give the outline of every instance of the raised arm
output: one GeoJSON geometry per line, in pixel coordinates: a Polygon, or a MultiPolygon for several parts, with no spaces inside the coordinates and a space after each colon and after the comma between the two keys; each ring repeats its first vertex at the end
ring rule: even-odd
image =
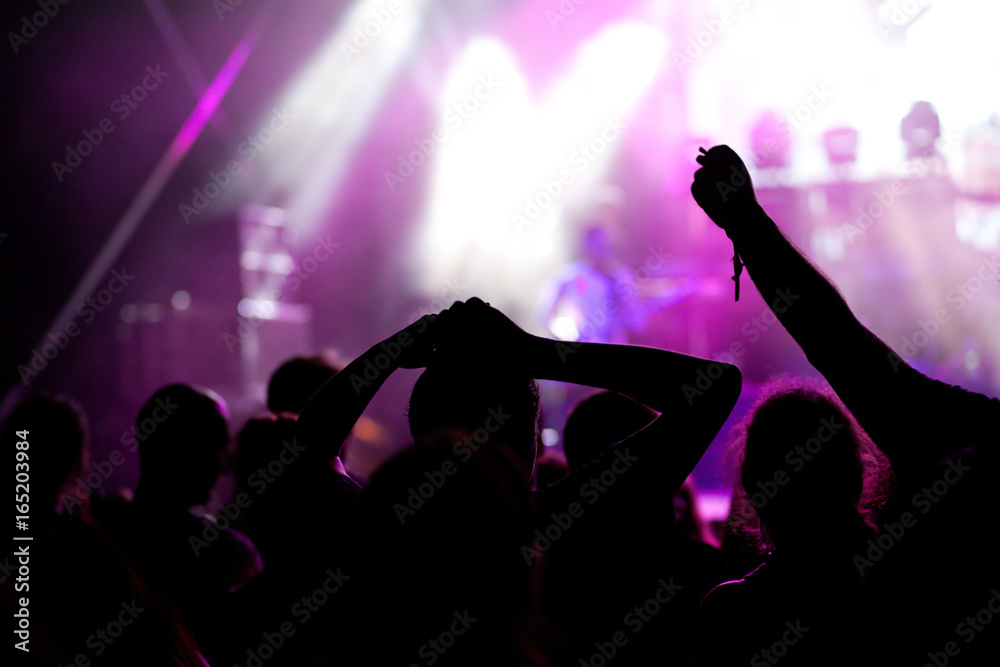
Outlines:
{"type": "MultiPolygon", "coordinates": [[[[873,438],[892,459],[914,454],[911,444],[915,435],[922,434],[924,442],[935,430],[969,439],[1000,416],[996,401],[929,379],[908,365],[893,350],[859,322],[830,280],[793,245],[756,201],[752,181],[740,157],[726,146],[717,146],[696,159],[703,167],[696,172],[692,192],[699,205],[730,236],[756,287],[773,312],[873,438]],[[943,414],[943,406],[955,406],[967,415],[961,434],[956,434],[954,415],[943,414]],[[915,414],[926,414],[927,420],[913,420],[915,414]]],[[[927,458],[948,453],[932,447],[925,452],[927,458]]]]}
{"type": "Polygon", "coordinates": [[[836,372],[838,364],[852,360],[860,351],[865,366],[872,366],[876,356],[882,369],[868,368],[869,372],[881,370],[894,374],[895,367],[889,363],[892,351],[861,325],[831,281],[801,253],[780,230],[756,201],[751,180],[741,159],[727,146],[717,146],[697,159],[704,166],[696,172],[692,191],[697,202],[734,242],[734,247],[743,260],[756,287],[782,323],[803,349],[811,362],[822,372],[836,372]]]}
{"type": "Polygon", "coordinates": [[[664,493],[671,494],[678,489],[697,464],[732,411],[741,392],[742,375],[736,366],[649,347],[584,343],[569,348],[566,343],[537,338],[531,358],[535,377],[572,383],[612,390],[630,397],[661,413],[650,425],[623,441],[610,447],[595,464],[599,469],[603,459],[612,460],[618,456],[617,450],[628,450],[642,463],[637,474],[655,478],[664,493]]]}
{"type": "Polygon", "coordinates": [[[295,434],[298,444],[306,448],[306,454],[311,458],[331,459],[339,454],[350,432],[372,399],[390,375],[399,368],[418,368],[426,366],[432,353],[430,330],[435,317],[430,315],[422,318],[397,333],[374,345],[327,382],[311,399],[297,420],[295,434]]]}

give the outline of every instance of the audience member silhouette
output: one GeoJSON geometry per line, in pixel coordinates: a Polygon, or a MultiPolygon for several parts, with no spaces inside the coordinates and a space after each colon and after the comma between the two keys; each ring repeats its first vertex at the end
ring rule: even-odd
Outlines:
{"type": "MultiPolygon", "coordinates": [[[[332,352],[306,357],[293,357],[279,366],[271,376],[268,387],[267,404],[269,409],[273,414],[297,418],[313,395],[331,378],[341,370],[342,364],[334,359],[332,352]]],[[[355,435],[369,443],[386,444],[389,439],[387,431],[376,422],[362,415],[359,419],[355,435]]],[[[337,456],[330,456],[329,462],[340,475],[348,476],[342,457],[343,446],[337,456]]]]}
{"type": "Polygon", "coordinates": [[[322,355],[315,355],[310,357],[296,356],[282,363],[270,377],[267,389],[267,408],[275,415],[286,413],[293,415],[299,415],[314,393],[341,370],[322,355]]]}
{"type": "Polygon", "coordinates": [[[139,411],[136,422],[145,437],[139,441],[140,475],[134,500],[127,510],[108,524],[108,530],[137,571],[150,586],[176,604],[208,655],[216,650],[212,642],[224,640],[213,632],[218,623],[217,611],[231,593],[260,573],[263,566],[251,540],[229,527],[231,520],[228,516],[198,518],[189,509],[207,503],[216,480],[224,471],[229,435],[224,402],[213,392],[175,383],[155,392],[139,411]]]}
{"type": "Polygon", "coordinates": [[[898,488],[878,523],[880,534],[853,557],[862,581],[863,632],[857,636],[859,650],[854,661],[859,664],[986,664],[1000,654],[1000,623],[984,623],[998,607],[994,504],[996,495],[989,491],[998,456],[995,437],[1000,419],[1000,401],[928,378],[920,373],[859,322],[835,287],[782,233],[757,202],[747,169],[738,156],[726,146],[716,146],[696,159],[703,166],[696,172],[691,194],[715,223],[726,231],[764,300],[891,463],[898,488]]]}
{"type": "MultiPolygon", "coordinates": [[[[570,413],[564,429],[563,441],[568,463],[574,468],[595,458],[608,446],[622,440],[652,422],[657,416],[653,410],[621,394],[606,391],[595,393],[579,402],[570,413]]],[[[687,535],[690,539],[717,546],[717,539],[712,534],[710,525],[702,519],[696,505],[696,491],[693,480],[690,475],[674,495],[674,511],[678,535],[687,535]]]]}
{"type": "MultiPolygon", "coordinates": [[[[296,620],[290,610],[305,596],[311,595],[322,583],[331,565],[342,563],[342,543],[344,528],[352,502],[361,492],[361,487],[328,463],[310,461],[294,436],[295,420],[284,414],[280,417],[269,416],[249,420],[238,435],[233,471],[236,482],[235,502],[240,506],[245,528],[262,556],[265,571],[236,593],[224,618],[228,640],[225,652],[211,657],[221,664],[246,663],[248,650],[257,650],[265,634],[272,633],[284,623],[296,620]]],[[[332,636],[323,624],[311,622],[306,626],[298,629],[269,663],[273,665],[325,665],[332,650],[332,636]]]]}
{"type": "Polygon", "coordinates": [[[874,515],[884,497],[886,463],[833,396],[802,384],[782,387],[762,399],[741,426],[742,433],[736,443],[739,475],[733,503],[759,542],[772,550],[766,562],[741,579],[718,586],[704,599],[698,625],[697,665],[716,666],[768,661],[762,652],[776,642],[785,642],[783,661],[790,665],[842,664],[851,662],[851,645],[842,638],[857,635],[861,577],[852,559],[875,536],[874,515]]]}
{"type": "MultiPolygon", "coordinates": [[[[31,495],[34,508],[43,510],[37,517],[44,519],[53,518],[65,487],[71,480],[80,476],[89,465],[89,426],[85,412],[77,402],[67,396],[43,394],[29,398],[20,403],[7,422],[17,429],[31,431],[29,425],[35,427],[36,437],[28,440],[30,453],[21,470],[30,471],[30,482],[34,489],[31,495]]],[[[15,434],[5,432],[4,436],[11,441],[6,451],[15,452],[15,434]]]]}
{"type": "MultiPolygon", "coordinates": [[[[551,549],[552,575],[547,578],[547,604],[564,635],[575,635],[577,645],[589,646],[588,638],[612,634],[623,626],[623,619],[637,602],[636,595],[648,586],[648,576],[668,566],[684,587],[657,616],[657,625],[661,630],[634,636],[625,654],[615,658],[638,664],[668,654],[686,663],[690,662],[690,645],[686,640],[694,635],[694,618],[699,601],[712,586],[725,578],[720,555],[715,549],[678,531],[675,522],[675,496],[659,493],[635,497],[636,508],[609,519],[607,528],[613,529],[619,537],[613,541],[591,538],[592,544],[568,542],[568,547],[551,549]],[[592,572],[615,570],[616,576],[593,579],[592,572]],[[586,622],[580,620],[582,610],[588,610],[586,622]],[[682,637],[687,645],[685,651],[680,648],[682,637]],[[581,587],[578,582],[589,581],[589,585],[581,587]]],[[[599,457],[604,450],[646,427],[658,417],[657,412],[618,392],[603,391],[582,400],[571,412],[564,431],[564,446],[573,470],[599,457]]]]}
{"type": "Polygon", "coordinates": [[[343,656],[347,665],[417,664],[506,666],[546,664],[546,629],[537,604],[539,567],[526,567],[520,547],[530,540],[536,525],[534,503],[525,469],[504,445],[486,439],[475,451],[461,445],[475,437],[473,431],[454,429],[436,432],[394,457],[377,471],[362,497],[350,533],[351,552],[343,571],[350,577],[344,586],[343,656]]]}
{"type": "Polygon", "coordinates": [[[596,393],[580,401],[571,411],[564,428],[563,442],[568,464],[571,470],[598,457],[602,451],[612,444],[619,442],[648,425],[657,417],[656,413],[646,406],[616,392],[605,391],[596,393]]]}
{"type": "Polygon", "coordinates": [[[62,492],[72,486],[71,480],[89,472],[86,464],[89,433],[86,416],[78,404],[69,397],[42,395],[26,399],[13,410],[0,437],[0,448],[17,471],[27,471],[31,482],[19,485],[29,506],[26,533],[32,540],[14,542],[13,553],[5,549],[0,586],[0,598],[5,615],[11,619],[20,608],[19,599],[28,598],[29,626],[25,645],[27,652],[12,649],[27,665],[48,667],[64,664],[104,664],[199,667],[204,664],[194,640],[174,610],[151,597],[138,577],[100,530],[86,521],[86,512],[60,513],[62,492]],[[28,574],[19,571],[20,565],[28,565],[28,574]]]}

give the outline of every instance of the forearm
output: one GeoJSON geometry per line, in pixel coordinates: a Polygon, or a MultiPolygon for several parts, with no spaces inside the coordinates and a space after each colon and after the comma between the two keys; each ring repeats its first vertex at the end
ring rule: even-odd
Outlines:
{"type": "Polygon", "coordinates": [[[533,337],[527,355],[528,373],[533,377],[602,388],[622,393],[662,413],[671,414],[692,411],[692,406],[703,408],[710,404],[719,412],[728,415],[740,393],[742,376],[735,366],[650,347],[588,343],[572,343],[533,337]]]}
{"type": "Polygon", "coordinates": [[[866,373],[882,371],[894,374],[905,363],[898,359],[887,346],[860,323],[832,282],[796,248],[758,205],[753,212],[728,226],[727,231],[759,292],[781,323],[802,348],[810,362],[822,373],[845,374],[849,368],[860,370],[863,366],[866,373]]]}
{"type": "Polygon", "coordinates": [[[371,347],[332,378],[312,397],[297,420],[295,430],[296,438],[312,455],[326,459],[339,456],[344,443],[356,423],[388,377],[399,368],[398,361],[389,353],[397,337],[391,337],[371,347]]]}
{"type": "Polygon", "coordinates": [[[618,443],[612,444],[597,459],[575,469],[565,481],[569,488],[577,488],[581,482],[598,478],[607,470],[616,470],[623,461],[636,463],[629,473],[630,484],[618,486],[613,495],[622,498],[631,511],[655,498],[659,502],[676,490],[693,469],[728,418],[740,394],[742,381],[739,369],[734,366],[649,347],[587,343],[571,343],[535,338],[527,355],[529,372],[533,377],[603,388],[624,394],[661,413],[652,423],[618,443]]]}

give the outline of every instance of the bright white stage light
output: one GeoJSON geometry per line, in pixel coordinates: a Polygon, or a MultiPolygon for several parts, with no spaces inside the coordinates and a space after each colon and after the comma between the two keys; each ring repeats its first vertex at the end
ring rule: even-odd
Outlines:
{"type": "Polygon", "coordinates": [[[535,101],[510,49],[493,39],[472,40],[449,74],[441,102],[441,128],[447,132],[432,158],[434,173],[424,224],[415,233],[414,283],[431,295],[449,280],[469,285],[469,293],[486,297],[503,310],[534,319],[534,304],[540,289],[568,259],[574,233],[566,223],[566,211],[582,208],[625,142],[630,113],[657,76],[666,54],[666,39],[660,31],[633,22],[610,25],[581,46],[576,57],[555,84],[535,101]],[[483,77],[492,77],[496,85],[488,92],[482,85],[483,77]],[[470,106],[470,98],[483,97],[470,106]]]}
{"type": "Polygon", "coordinates": [[[295,116],[258,157],[265,184],[256,194],[266,197],[272,192],[292,192],[292,197],[285,207],[290,219],[295,221],[301,239],[312,239],[332,203],[333,197],[358,144],[368,131],[390,85],[419,38],[429,4],[426,0],[408,0],[394,5],[400,11],[390,11],[384,0],[359,0],[344,16],[337,30],[281,97],[276,107],[287,110],[295,116]]]}
{"type": "Polygon", "coordinates": [[[782,0],[754,0],[741,11],[728,2],[716,2],[717,11],[726,6],[736,19],[690,63],[688,106],[692,134],[724,140],[738,150],[749,154],[748,136],[758,114],[767,107],[787,116],[809,101],[811,87],[824,85],[831,94],[802,121],[793,128],[792,183],[806,183],[827,178],[829,171],[821,140],[822,132],[839,125],[858,128],[860,136],[856,176],[862,180],[899,173],[905,152],[899,137],[899,123],[916,100],[929,100],[937,107],[943,126],[962,128],[985,119],[998,106],[995,88],[983,73],[1000,71],[1000,53],[992,48],[993,32],[1000,19],[1000,4],[992,0],[899,0],[884,3],[878,15],[867,0],[845,1],[834,9],[822,3],[793,3],[782,0]],[[890,36],[903,29],[877,19],[916,13],[915,7],[927,11],[906,30],[905,47],[890,46],[890,36]]]}

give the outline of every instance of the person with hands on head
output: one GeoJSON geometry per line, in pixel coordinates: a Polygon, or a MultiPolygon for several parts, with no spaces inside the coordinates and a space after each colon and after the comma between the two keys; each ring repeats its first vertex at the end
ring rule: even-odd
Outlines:
{"type": "Polygon", "coordinates": [[[567,659],[591,655],[595,641],[614,635],[637,602],[658,593],[671,601],[655,619],[656,628],[638,635],[616,653],[617,664],[644,664],[668,658],[689,659],[694,612],[703,594],[722,577],[710,581],[699,568],[680,564],[674,549],[672,497],[699,460],[733,409],[741,389],[741,374],[734,366],[649,347],[592,343],[570,343],[529,335],[498,310],[475,297],[440,314],[434,331],[435,360],[415,384],[409,408],[411,432],[417,443],[444,427],[456,426],[471,430],[490,426],[489,417],[501,415],[505,420],[493,435],[511,449],[529,473],[535,461],[538,415],[537,378],[573,383],[619,392],[647,406],[658,413],[652,423],[603,451],[598,458],[574,470],[567,478],[536,492],[541,522],[535,539],[521,546],[526,565],[546,564],[546,612],[568,642],[567,659]],[[711,380],[704,392],[693,389],[701,376],[711,380]]]}
{"type": "MultiPolygon", "coordinates": [[[[995,553],[992,541],[996,519],[991,510],[996,498],[989,494],[990,475],[997,467],[996,427],[1000,422],[1000,401],[928,378],[913,368],[878,337],[861,324],[830,280],[789,241],[758,203],[746,168],[739,156],[727,146],[717,146],[695,158],[699,164],[691,190],[696,201],[732,241],[762,297],[863,428],[890,460],[898,488],[878,523],[882,531],[877,546],[855,556],[854,562],[864,581],[862,592],[864,633],[859,660],[920,664],[955,638],[957,620],[982,607],[995,580],[995,553]]],[[[960,661],[989,655],[1000,647],[1000,623],[975,634],[975,643],[962,644],[960,661]]]]}
{"type": "Polygon", "coordinates": [[[683,620],[692,618],[698,602],[712,584],[672,567],[670,556],[672,512],[662,512],[729,416],[741,391],[741,374],[735,366],[647,347],[557,341],[529,335],[498,310],[475,297],[419,321],[371,348],[324,385],[305,408],[295,427],[299,444],[334,456],[355,422],[390,373],[399,368],[427,367],[414,386],[408,411],[411,433],[417,446],[440,438],[440,432],[458,429],[470,435],[455,445],[457,454],[471,453],[487,440],[507,446],[529,475],[533,467],[538,439],[539,398],[535,379],[549,379],[618,391],[660,413],[650,425],[604,451],[599,458],[575,470],[569,477],[536,493],[544,523],[558,518],[560,537],[552,540],[553,528],[540,524],[539,538],[519,546],[527,568],[545,564],[553,586],[545,609],[568,639],[567,655],[592,650],[601,633],[614,634],[636,602],[655,594],[672,602],[657,620],[658,630],[649,631],[620,652],[618,664],[647,664],[651,656],[690,655],[690,637],[683,620]],[[711,380],[706,389],[694,389],[700,377],[711,380]]]}
{"type": "MultiPolygon", "coordinates": [[[[464,303],[458,302],[440,314],[431,337],[435,343],[434,362],[424,375],[433,375],[437,367],[465,377],[463,382],[417,380],[409,411],[412,435],[417,439],[433,428],[460,425],[469,419],[454,409],[452,415],[436,415],[437,425],[422,412],[437,405],[449,406],[449,400],[472,389],[473,382],[489,386],[504,377],[557,380],[619,392],[655,409],[661,416],[647,428],[635,434],[635,440],[628,444],[637,451],[649,449],[651,457],[668,460],[677,470],[665,478],[666,469],[659,470],[661,485],[678,488],[733,409],[741,387],[741,372],[734,366],[649,347],[592,343],[571,343],[529,335],[498,310],[475,297],[464,303]],[[672,449],[661,445],[656,438],[681,434],[695,438],[672,449]],[[690,391],[700,374],[708,376],[712,382],[704,393],[690,391]]],[[[506,442],[531,470],[535,442],[506,442]]],[[[523,406],[510,402],[510,409],[520,410],[523,406]]],[[[526,410],[537,411],[537,405],[525,405],[526,410]]],[[[534,421],[538,412],[531,413],[527,418],[534,421]]]]}

